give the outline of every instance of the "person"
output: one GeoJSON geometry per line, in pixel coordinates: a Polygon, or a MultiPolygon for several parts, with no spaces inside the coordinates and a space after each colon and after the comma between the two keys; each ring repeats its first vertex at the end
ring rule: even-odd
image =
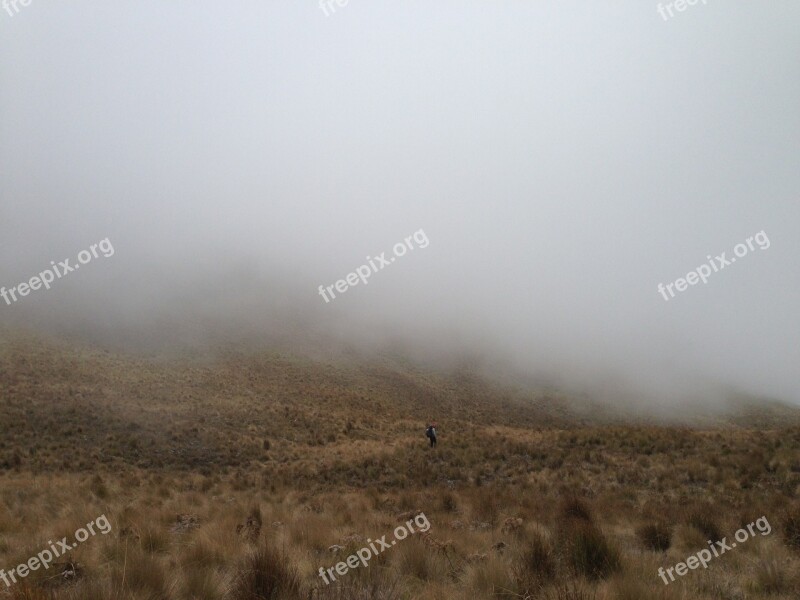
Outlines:
{"type": "Polygon", "coordinates": [[[430,440],[430,446],[435,447],[437,442],[436,431],[436,423],[432,424],[428,424],[426,430],[426,435],[430,440]]]}

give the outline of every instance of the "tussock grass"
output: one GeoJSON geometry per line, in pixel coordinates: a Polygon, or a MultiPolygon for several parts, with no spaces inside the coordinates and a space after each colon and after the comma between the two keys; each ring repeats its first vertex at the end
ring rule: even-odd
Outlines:
{"type": "Polygon", "coordinates": [[[0,431],[0,568],[9,569],[103,513],[113,526],[110,535],[91,537],[69,555],[82,567],[77,580],[63,580],[55,564],[7,590],[0,582],[0,600],[256,600],[263,598],[318,600],[471,600],[491,598],[539,600],[735,600],[748,599],[793,600],[800,582],[800,513],[795,496],[800,488],[800,430],[785,413],[765,428],[681,427],[623,424],[590,411],[578,418],[561,397],[524,398],[465,374],[446,376],[380,366],[331,365],[277,356],[238,357],[200,365],[133,360],[85,350],[46,348],[0,341],[0,431]],[[709,569],[694,571],[665,587],[656,569],[673,565],[764,514],[775,531],[715,559],[709,569]],[[428,536],[415,534],[326,586],[318,574],[384,534],[391,541],[393,530],[421,510],[432,524],[428,536]],[[421,432],[432,411],[440,424],[439,448],[432,452],[421,432]]]}
{"type": "Polygon", "coordinates": [[[671,547],[672,534],[672,530],[669,525],[663,522],[657,522],[655,523],[650,523],[640,526],[636,531],[637,536],[645,548],[657,552],[665,552],[671,547]]]}
{"type": "Polygon", "coordinates": [[[785,543],[793,550],[800,552],[800,507],[791,510],[784,519],[782,525],[785,543]]]}
{"type": "Polygon", "coordinates": [[[293,600],[301,598],[301,580],[297,571],[287,554],[274,548],[266,542],[247,555],[235,576],[230,595],[231,600],[293,600]]]}

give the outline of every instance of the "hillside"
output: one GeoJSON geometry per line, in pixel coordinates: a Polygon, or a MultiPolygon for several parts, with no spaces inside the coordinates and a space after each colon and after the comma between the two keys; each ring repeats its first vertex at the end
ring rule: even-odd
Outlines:
{"type": "Polygon", "coordinates": [[[690,427],[625,422],[615,409],[556,393],[507,388],[469,371],[426,371],[392,359],[322,361],[292,354],[223,352],[213,359],[147,359],[20,335],[0,341],[0,565],[10,568],[100,514],[106,515],[114,533],[82,544],[54,571],[37,573],[0,593],[25,600],[319,598],[477,598],[638,599],[657,591],[660,598],[790,598],[800,579],[800,528],[797,495],[800,489],[800,435],[796,411],[776,403],[758,413],[747,399],[736,399],[736,411],[724,416],[705,414],[690,427]],[[708,569],[665,586],[655,572],[764,515],[774,529],[708,569]],[[370,566],[328,586],[315,571],[330,566],[419,512],[430,522],[430,531],[401,543],[370,566]],[[422,431],[427,421],[439,422],[439,447],[429,449],[422,431]]]}

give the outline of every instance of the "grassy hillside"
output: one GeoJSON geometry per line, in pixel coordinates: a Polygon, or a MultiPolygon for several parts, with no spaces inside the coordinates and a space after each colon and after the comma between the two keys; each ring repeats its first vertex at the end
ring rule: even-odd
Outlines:
{"type": "Polygon", "coordinates": [[[7,571],[101,515],[107,516],[112,532],[90,537],[47,570],[40,569],[7,588],[0,579],[0,597],[30,600],[288,598],[598,598],[795,598],[800,585],[800,433],[795,410],[775,404],[756,413],[753,405],[742,401],[725,421],[706,414],[697,427],[625,424],[617,411],[555,394],[507,389],[468,372],[429,372],[388,360],[322,362],[290,355],[228,353],[206,362],[148,360],[18,336],[0,341],[0,567],[7,571]],[[430,525],[328,585],[316,572],[338,562],[422,512],[430,525]],[[765,517],[771,529],[667,585],[656,574],[760,518],[765,517]],[[430,450],[422,432],[427,420],[439,421],[439,447],[430,450]]]}

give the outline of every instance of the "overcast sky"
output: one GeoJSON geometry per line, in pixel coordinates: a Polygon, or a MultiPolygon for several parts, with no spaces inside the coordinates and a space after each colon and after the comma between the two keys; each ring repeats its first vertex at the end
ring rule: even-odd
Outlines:
{"type": "Polygon", "coordinates": [[[227,327],[267,338],[274,331],[330,332],[351,340],[399,340],[425,352],[480,354],[527,371],[600,386],[623,380],[646,398],[675,399],[707,382],[800,403],[798,335],[800,331],[800,3],[702,0],[665,21],[652,1],[579,2],[415,1],[396,3],[356,0],[324,11],[312,1],[33,2],[0,12],[0,285],[10,288],[107,237],[115,255],[102,257],[10,305],[0,299],[1,323],[107,336],[123,344],[145,331],[155,337],[227,327]],[[317,293],[420,229],[429,241],[328,303],[317,293]],[[665,302],[656,286],[666,285],[762,231],[769,242],[665,302]]]}

